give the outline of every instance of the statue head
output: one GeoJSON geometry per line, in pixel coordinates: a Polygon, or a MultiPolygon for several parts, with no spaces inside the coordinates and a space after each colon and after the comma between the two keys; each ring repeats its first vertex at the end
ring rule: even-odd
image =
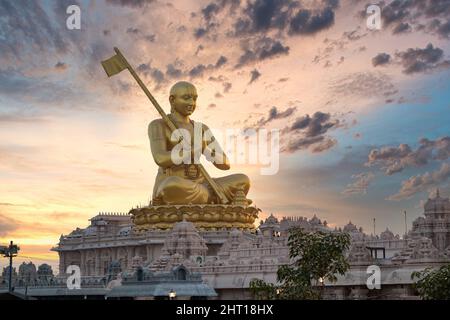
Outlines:
{"type": "Polygon", "coordinates": [[[188,82],[184,81],[180,81],[173,85],[170,91],[169,101],[171,106],[171,112],[177,112],[184,116],[188,116],[192,114],[195,110],[196,106],[196,101],[198,96],[197,91],[194,85],[188,82]]]}

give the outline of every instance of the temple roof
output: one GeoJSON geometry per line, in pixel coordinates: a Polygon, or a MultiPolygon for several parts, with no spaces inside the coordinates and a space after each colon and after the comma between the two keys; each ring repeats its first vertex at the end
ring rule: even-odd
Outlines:
{"type": "Polygon", "coordinates": [[[449,198],[442,198],[440,195],[439,189],[437,189],[436,194],[434,198],[429,198],[426,202],[424,206],[425,213],[426,212],[432,212],[437,211],[446,212],[450,213],[450,202],[449,198]]]}

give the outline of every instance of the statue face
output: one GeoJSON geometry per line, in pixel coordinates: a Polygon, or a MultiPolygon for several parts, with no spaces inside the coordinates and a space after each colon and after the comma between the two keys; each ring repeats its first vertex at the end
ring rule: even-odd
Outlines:
{"type": "Polygon", "coordinates": [[[188,116],[192,114],[195,110],[196,106],[196,101],[198,96],[195,87],[191,86],[182,86],[175,91],[173,95],[171,95],[169,99],[171,104],[172,108],[179,113],[184,116],[188,116]]]}

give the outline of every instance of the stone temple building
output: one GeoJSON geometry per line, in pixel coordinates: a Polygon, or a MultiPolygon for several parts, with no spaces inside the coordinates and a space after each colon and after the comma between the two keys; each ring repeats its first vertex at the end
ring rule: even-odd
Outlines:
{"type": "MultiPolygon", "coordinates": [[[[350,269],[334,283],[324,282],[325,299],[418,299],[412,284],[411,273],[430,267],[437,267],[450,263],[450,200],[437,195],[426,201],[423,216],[416,219],[407,235],[395,235],[388,229],[377,235],[369,235],[351,222],[341,228],[330,228],[327,223],[315,216],[309,219],[302,217],[285,217],[278,219],[272,214],[253,232],[237,230],[198,230],[193,223],[185,221],[176,223],[172,229],[137,231],[127,213],[100,213],[91,219],[88,227],[82,229],[78,228],[67,235],[61,235],[58,245],[52,249],[59,253],[59,275],[54,277],[46,266],[37,268],[24,264],[15,277],[18,291],[26,280],[35,284],[34,288],[29,287],[27,291],[37,297],[77,296],[87,298],[121,298],[152,299],[165,298],[173,291],[178,291],[177,298],[206,299],[250,299],[249,282],[256,277],[275,284],[277,270],[281,265],[290,263],[287,242],[290,227],[299,226],[308,231],[345,232],[351,235],[351,246],[347,253],[350,269]],[[71,264],[81,267],[81,290],[66,290],[66,270],[71,264]],[[372,272],[367,270],[370,265],[380,267],[381,289],[369,289],[367,282],[372,272]]],[[[4,285],[7,273],[4,269],[2,277],[4,285]]]]}

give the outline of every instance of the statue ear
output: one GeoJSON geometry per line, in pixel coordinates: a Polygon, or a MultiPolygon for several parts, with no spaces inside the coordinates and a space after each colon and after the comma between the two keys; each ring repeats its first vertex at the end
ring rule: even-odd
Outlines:
{"type": "Polygon", "coordinates": [[[174,95],[170,95],[169,98],[169,102],[172,104],[175,98],[175,96],[174,95]]]}

